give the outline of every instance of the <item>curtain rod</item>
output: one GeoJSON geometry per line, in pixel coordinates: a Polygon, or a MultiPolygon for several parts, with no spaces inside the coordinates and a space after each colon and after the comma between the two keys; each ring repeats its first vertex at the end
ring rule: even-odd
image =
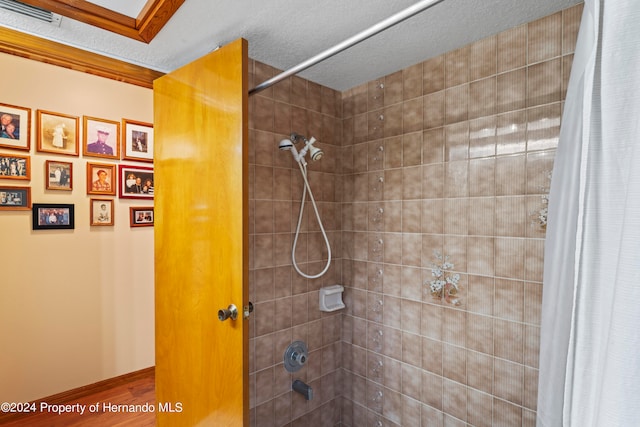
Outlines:
{"type": "Polygon", "coordinates": [[[273,77],[258,85],[249,91],[249,95],[259,92],[281,81],[290,76],[298,73],[364,40],[418,13],[444,0],[423,0],[399,12],[359,33],[328,49],[305,61],[273,77]]]}

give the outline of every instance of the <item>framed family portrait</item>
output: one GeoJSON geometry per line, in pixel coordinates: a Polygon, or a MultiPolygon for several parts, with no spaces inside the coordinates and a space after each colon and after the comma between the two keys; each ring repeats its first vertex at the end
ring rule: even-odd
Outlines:
{"type": "Polygon", "coordinates": [[[32,206],[32,230],[58,229],[74,229],[74,204],[34,204],[32,206]]]}
{"type": "Polygon", "coordinates": [[[87,178],[87,194],[92,194],[111,195],[115,196],[117,183],[116,164],[89,163],[88,161],[86,174],[87,178]]]}
{"type": "Polygon", "coordinates": [[[102,199],[92,198],[90,201],[90,226],[114,226],[114,201],[111,199],[102,199]]]}
{"type": "Polygon", "coordinates": [[[145,207],[130,207],[130,227],[146,227],[154,225],[154,208],[147,206],[145,207]]]}
{"type": "Polygon", "coordinates": [[[145,167],[120,164],[119,167],[119,177],[120,181],[119,190],[119,197],[122,198],[145,199],[153,199],[154,189],[154,173],[152,167],[145,167]]]}
{"type": "Polygon", "coordinates": [[[123,159],[144,162],[153,162],[154,135],[152,124],[125,119],[123,119],[123,159]]]}
{"type": "Polygon", "coordinates": [[[46,160],[45,165],[45,185],[47,190],[56,190],[71,191],[73,187],[72,183],[73,181],[73,164],[69,162],[46,160]]]}
{"type": "Polygon", "coordinates": [[[0,147],[29,151],[30,147],[31,115],[31,110],[27,108],[0,103],[0,121],[1,125],[0,142],[0,147]]]}
{"type": "Polygon", "coordinates": [[[31,196],[30,187],[18,187],[0,186],[0,211],[5,210],[31,210],[31,196]]]}
{"type": "Polygon", "coordinates": [[[25,180],[30,180],[31,175],[30,156],[26,156],[14,154],[8,154],[0,153],[0,178],[4,179],[25,180]]]}
{"type": "Polygon", "coordinates": [[[73,116],[41,110],[37,110],[37,133],[38,141],[37,150],[41,152],[48,152],[62,155],[79,156],[79,117],[73,116]]]}
{"type": "Polygon", "coordinates": [[[120,159],[120,124],[119,122],[84,116],[83,119],[83,156],[99,157],[115,159],[120,159]]]}

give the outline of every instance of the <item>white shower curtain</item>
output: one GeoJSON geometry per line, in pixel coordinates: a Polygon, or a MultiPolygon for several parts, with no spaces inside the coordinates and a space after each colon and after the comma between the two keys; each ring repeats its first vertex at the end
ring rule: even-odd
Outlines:
{"type": "Polygon", "coordinates": [[[640,426],[640,0],[586,0],[570,80],[552,178],[545,252],[537,418],[537,427],[577,426],[640,426]]]}

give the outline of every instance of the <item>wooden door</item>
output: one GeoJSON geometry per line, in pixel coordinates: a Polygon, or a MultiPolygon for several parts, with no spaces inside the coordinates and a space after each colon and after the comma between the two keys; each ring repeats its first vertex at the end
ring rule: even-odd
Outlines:
{"type": "Polygon", "coordinates": [[[248,426],[248,320],[243,317],[243,309],[248,303],[248,71],[247,41],[240,39],[156,80],[154,84],[154,103],[155,243],[156,387],[157,426],[248,426]],[[231,305],[238,306],[239,314],[236,320],[219,321],[218,311],[231,305]]]}

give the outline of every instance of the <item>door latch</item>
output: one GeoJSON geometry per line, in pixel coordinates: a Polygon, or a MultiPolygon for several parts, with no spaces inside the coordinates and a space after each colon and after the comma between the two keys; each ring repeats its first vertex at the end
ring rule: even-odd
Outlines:
{"type": "Polygon", "coordinates": [[[244,306],[244,312],[243,314],[245,319],[249,317],[250,313],[252,313],[254,309],[252,302],[249,302],[247,306],[244,306]]]}
{"type": "MultiPolygon", "coordinates": [[[[238,316],[238,309],[234,304],[230,304],[227,309],[220,309],[218,312],[218,318],[220,321],[224,321],[228,319],[236,320],[238,316]]],[[[252,313],[254,308],[252,303],[249,301],[248,305],[243,307],[243,318],[248,318],[251,312],[252,313]]]]}

